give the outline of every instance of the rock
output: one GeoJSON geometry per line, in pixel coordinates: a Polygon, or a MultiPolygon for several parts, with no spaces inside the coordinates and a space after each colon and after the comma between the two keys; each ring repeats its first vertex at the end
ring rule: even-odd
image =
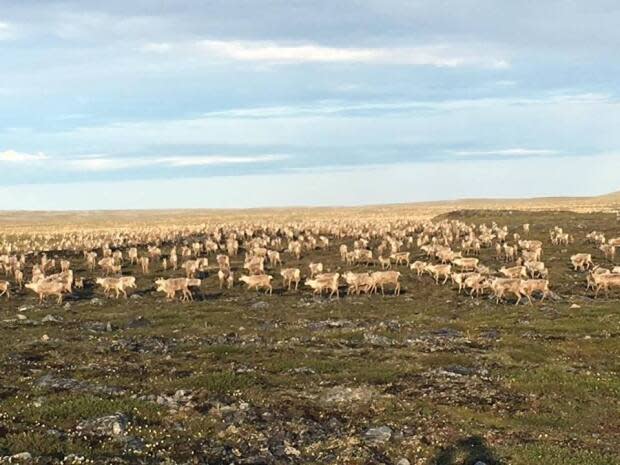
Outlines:
{"type": "Polygon", "coordinates": [[[251,305],[251,309],[254,310],[262,310],[266,309],[270,307],[269,303],[262,301],[258,302],[257,302],[251,305]]]}
{"type": "Polygon", "coordinates": [[[410,461],[409,460],[405,458],[402,458],[396,462],[396,465],[410,465],[410,461]]]}
{"type": "Polygon", "coordinates": [[[46,342],[48,342],[50,339],[48,335],[47,334],[43,334],[45,335],[41,336],[41,341],[46,342]]]}
{"type": "Polygon", "coordinates": [[[290,369],[286,372],[288,373],[299,374],[308,374],[312,375],[316,374],[316,371],[308,367],[299,367],[297,368],[290,369]]]}
{"type": "Polygon", "coordinates": [[[25,306],[21,306],[18,308],[18,312],[23,312],[28,311],[34,309],[34,306],[30,305],[23,305],[25,306]]]}
{"type": "Polygon", "coordinates": [[[481,333],[481,337],[488,339],[495,340],[500,338],[500,332],[496,329],[491,329],[484,331],[481,333]]]}
{"type": "Polygon", "coordinates": [[[70,310],[72,305],[70,304],[72,303],[68,302],[66,303],[65,303],[63,307],[65,311],[66,310],[70,310]]]}
{"type": "Polygon", "coordinates": [[[488,465],[485,462],[481,461],[476,461],[474,465],[488,465]]]}
{"type": "Polygon", "coordinates": [[[102,322],[93,321],[91,322],[85,322],[82,326],[83,329],[93,332],[105,332],[106,330],[106,325],[102,322]]]}
{"type": "Polygon", "coordinates": [[[63,463],[71,465],[72,464],[76,464],[83,463],[85,458],[84,457],[84,456],[77,455],[72,453],[65,456],[63,463]]]}
{"type": "Polygon", "coordinates": [[[121,394],[125,393],[122,389],[115,387],[102,386],[85,381],[81,381],[70,378],[60,378],[49,374],[40,378],[36,383],[39,386],[45,388],[59,390],[86,392],[97,394],[112,395],[121,394]]]}
{"type": "Polygon", "coordinates": [[[62,317],[56,316],[49,314],[44,317],[43,317],[41,321],[44,322],[51,322],[58,323],[63,321],[62,317]]]}
{"type": "Polygon", "coordinates": [[[141,298],[143,297],[138,294],[132,294],[130,297],[130,299],[137,300],[143,299],[141,298]]]}
{"type": "Polygon", "coordinates": [[[577,304],[572,304],[570,307],[570,309],[577,309],[581,308],[581,306],[577,304]]]}
{"type": "Polygon", "coordinates": [[[120,413],[89,420],[85,420],[79,423],[76,428],[79,431],[85,434],[96,436],[103,436],[114,437],[121,436],[126,431],[128,420],[124,414],[120,413]]]}
{"type": "Polygon", "coordinates": [[[330,403],[359,402],[367,402],[372,398],[374,393],[370,388],[360,387],[354,388],[337,386],[327,390],[322,396],[323,402],[330,403]]]}
{"type": "Polygon", "coordinates": [[[124,446],[126,450],[131,451],[140,451],[144,450],[145,446],[144,442],[141,438],[133,436],[128,436],[123,438],[124,446]]]}
{"type": "Polygon", "coordinates": [[[455,374],[465,376],[474,374],[477,370],[459,365],[451,365],[447,367],[446,367],[444,371],[455,374]]]}
{"type": "Polygon", "coordinates": [[[451,338],[457,338],[462,337],[463,333],[459,331],[451,328],[442,328],[432,332],[432,334],[433,334],[440,337],[451,338]]]}
{"type": "Polygon", "coordinates": [[[385,336],[381,336],[373,334],[364,334],[364,340],[374,346],[385,347],[387,347],[393,345],[393,341],[385,336]]]}
{"type": "Polygon", "coordinates": [[[26,320],[28,319],[26,315],[21,314],[17,314],[17,319],[20,320],[26,320]]]}
{"type": "Polygon", "coordinates": [[[296,456],[296,457],[300,456],[301,452],[297,449],[289,445],[285,445],[284,449],[284,453],[289,456],[296,456]]]}
{"type": "Polygon", "coordinates": [[[100,299],[96,297],[90,300],[90,304],[93,305],[103,306],[104,302],[100,299]]]}
{"type": "Polygon", "coordinates": [[[110,322],[107,322],[106,325],[106,331],[108,332],[112,332],[113,330],[113,328],[110,322]]]}
{"type": "Polygon", "coordinates": [[[369,442],[376,443],[384,443],[390,440],[392,436],[392,429],[387,426],[380,426],[382,427],[372,428],[368,429],[364,434],[364,439],[369,442]]]}
{"type": "Polygon", "coordinates": [[[147,319],[141,316],[137,316],[139,317],[135,319],[128,322],[126,326],[128,328],[137,328],[146,327],[151,325],[151,322],[147,319]]]}
{"type": "Polygon", "coordinates": [[[32,455],[28,452],[20,452],[22,453],[18,453],[11,456],[11,460],[26,461],[31,461],[32,459],[32,455]]]}

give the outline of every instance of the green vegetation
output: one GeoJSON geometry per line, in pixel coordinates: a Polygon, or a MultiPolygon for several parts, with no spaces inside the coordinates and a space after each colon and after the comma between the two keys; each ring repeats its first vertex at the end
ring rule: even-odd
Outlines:
{"type": "MultiPolygon", "coordinates": [[[[608,465],[620,463],[620,295],[593,300],[585,289],[583,274],[572,272],[567,258],[577,251],[591,251],[599,264],[604,258],[582,239],[592,229],[620,234],[614,215],[597,214],[466,211],[445,216],[469,222],[507,224],[513,230],[525,222],[533,224],[531,237],[544,240],[544,259],[551,271],[551,286],[558,298],[531,306],[497,305],[487,298],[473,299],[405,270],[401,297],[361,296],[336,300],[312,299],[309,290],[259,295],[239,287],[219,292],[213,272],[205,280],[203,297],[190,304],[168,303],[149,286],[149,278],[139,278],[140,299],[105,300],[98,289],[88,287],[65,308],[48,303],[39,308],[32,293],[18,293],[13,300],[0,300],[0,457],[28,451],[38,463],[59,463],[66,455],[73,454],[102,463],[164,463],[290,463],[393,464],[406,457],[412,464],[473,465],[477,461],[509,465],[608,465]],[[128,422],[119,436],[84,433],[78,427],[82,422],[121,413],[128,422]],[[571,246],[551,246],[546,231],[554,225],[561,225],[577,239],[571,246]],[[392,429],[388,441],[369,441],[366,430],[382,426],[392,429]],[[41,322],[48,313],[59,318],[59,322],[41,322]],[[41,382],[48,376],[70,382],[41,382]],[[91,303],[93,296],[102,299],[102,306],[91,303]]],[[[329,269],[343,269],[335,244],[320,257],[329,269]]],[[[493,250],[483,250],[482,262],[497,269],[493,250]]],[[[303,257],[304,267],[315,256],[303,257]]]]}

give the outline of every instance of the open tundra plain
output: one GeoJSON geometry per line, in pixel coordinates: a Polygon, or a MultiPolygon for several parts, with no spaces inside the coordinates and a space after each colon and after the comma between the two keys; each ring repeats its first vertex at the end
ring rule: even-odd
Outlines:
{"type": "Polygon", "coordinates": [[[8,293],[0,298],[0,463],[288,464],[603,465],[620,464],[620,287],[601,285],[600,270],[620,266],[620,254],[606,256],[601,246],[620,236],[619,197],[614,195],[587,199],[543,199],[516,201],[471,201],[378,207],[223,211],[0,213],[0,282],[7,281],[8,293]],[[387,283],[384,297],[376,281],[368,281],[347,296],[346,272],[382,271],[392,253],[408,252],[410,265],[419,260],[420,273],[392,257],[389,270],[399,272],[400,295],[387,283]],[[499,269],[516,267],[520,258],[539,250],[545,271],[539,277],[527,269],[516,278],[518,293],[497,296],[499,269]],[[446,250],[479,260],[472,272],[479,273],[478,296],[471,287],[459,292],[457,282],[473,275],[432,277],[443,258],[454,274],[460,271],[458,256],[446,256],[446,250]],[[310,263],[321,263],[328,282],[338,272],[339,298],[309,288],[310,263]],[[46,296],[42,304],[34,291],[18,284],[15,271],[22,272],[24,286],[34,280],[62,284],[58,295],[46,296]],[[187,286],[190,295],[158,291],[157,279],[184,278],[188,275],[201,281],[187,286]],[[123,287],[129,298],[105,290],[96,280],[107,276],[111,278],[135,277],[135,286],[123,287]],[[238,278],[271,274],[272,294],[248,289],[238,278]],[[533,279],[548,280],[548,296],[533,292],[531,306],[522,284],[533,279]],[[279,272],[283,268],[300,269],[299,290],[287,289],[279,272]],[[254,258],[278,250],[282,264],[254,258]],[[591,254],[591,262],[571,263],[575,254],[591,254]],[[217,255],[228,255],[230,266],[218,261],[217,255]],[[138,261],[130,263],[131,248],[136,248],[138,261]],[[172,248],[177,255],[177,270],[173,269],[172,248]],[[225,279],[220,289],[218,270],[225,279]]]}

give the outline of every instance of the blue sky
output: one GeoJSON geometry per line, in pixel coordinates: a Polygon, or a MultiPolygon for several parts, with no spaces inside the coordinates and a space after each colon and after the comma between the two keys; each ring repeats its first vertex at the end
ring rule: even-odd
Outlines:
{"type": "Polygon", "coordinates": [[[285,205],[342,205],[478,197],[597,194],[620,189],[620,106],[619,93],[620,4],[612,1],[503,2],[474,0],[448,2],[371,0],[361,1],[107,1],[0,0],[0,209],[40,209],[234,207],[285,205]]]}

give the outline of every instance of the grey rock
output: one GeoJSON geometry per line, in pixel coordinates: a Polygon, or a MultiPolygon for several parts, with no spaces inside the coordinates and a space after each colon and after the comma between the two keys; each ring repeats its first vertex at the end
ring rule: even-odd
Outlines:
{"type": "Polygon", "coordinates": [[[107,329],[106,324],[102,322],[93,321],[91,322],[85,322],[82,326],[82,328],[91,332],[105,332],[107,329]]]}
{"type": "Polygon", "coordinates": [[[130,297],[130,299],[137,300],[139,300],[143,298],[138,294],[133,294],[130,297]]]}
{"type": "Polygon", "coordinates": [[[459,365],[451,365],[447,367],[446,366],[445,371],[459,375],[465,376],[474,374],[477,370],[459,365]]]}
{"type": "Polygon", "coordinates": [[[440,337],[451,338],[458,338],[463,336],[463,333],[457,330],[450,328],[442,328],[432,332],[432,334],[433,334],[440,337]]]}
{"type": "Polygon", "coordinates": [[[115,413],[115,414],[93,419],[81,421],[76,428],[79,431],[85,434],[96,436],[118,437],[124,434],[127,428],[128,423],[128,419],[123,413],[115,413]]]}
{"type": "Polygon", "coordinates": [[[110,395],[123,394],[125,391],[119,388],[99,385],[85,381],[76,380],[71,378],[63,378],[48,374],[39,379],[36,384],[41,387],[50,389],[71,391],[86,392],[98,394],[110,395]]]}
{"type": "Polygon", "coordinates": [[[49,314],[44,317],[43,317],[41,321],[44,322],[49,322],[58,323],[63,321],[63,318],[58,316],[54,316],[54,315],[49,314]]]}
{"type": "Polygon", "coordinates": [[[35,308],[34,306],[30,305],[23,305],[25,306],[21,306],[18,308],[18,312],[23,312],[31,310],[35,308]]]}
{"type": "Polygon", "coordinates": [[[32,455],[28,452],[20,452],[22,453],[18,453],[11,456],[11,460],[26,461],[31,461],[32,459],[32,455]]]}
{"type": "Polygon", "coordinates": [[[28,319],[27,316],[26,316],[22,314],[17,314],[17,319],[20,320],[26,320],[28,319]]]}
{"type": "Polygon", "coordinates": [[[368,402],[373,397],[374,393],[370,388],[364,387],[358,387],[354,388],[346,387],[336,386],[325,391],[321,398],[323,402],[328,403],[362,402],[368,402]]]}
{"type": "Polygon", "coordinates": [[[405,458],[401,458],[401,459],[397,461],[396,465],[410,465],[410,461],[409,460],[405,458]]]}
{"type": "Polygon", "coordinates": [[[385,347],[387,347],[393,345],[393,341],[385,336],[381,336],[373,334],[364,334],[364,340],[374,346],[385,347]]]}
{"type": "Polygon", "coordinates": [[[251,305],[251,309],[254,310],[262,310],[266,309],[270,307],[269,303],[262,301],[258,302],[257,302],[251,305]]]}
{"type": "Polygon", "coordinates": [[[372,428],[368,429],[364,434],[364,438],[369,442],[376,443],[384,443],[390,440],[392,436],[392,429],[387,426],[380,426],[382,427],[372,428]]]}
{"type": "Polygon", "coordinates": [[[72,305],[70,302],[66,302],[63,307],[65,311],[66,310],[70,310],[72,305]]]}
{"type": "Polygon", "coordinates": [[[294,368],[287,371],[288,373],[299,374],[309,374],[313,375],[316,374],[316,371],[308,367],[297,367],[299,368],[294,368]]]}
{"type": "Polygon", "coordinates": [[[141,438],[133,436],[129,436],[122,438],[123,440],[125,449],[129,451],[140,451],[144,450],[145,446],[144,442],[141,438]]]}
{"type": "Polygon", "coordinates": [[[146,327],[151,325],[151,322],[147,319],[141,316],[136,317],[138,318],[132,320],[127,323],[126,327],[129,328],[137,328],[146,327]]]}
{"type": "Polygon", "coordinates": [[[100,299],[96,297],[90,300],[90,304],[93,305],[103,306],[104,302],[100,299]]]}

